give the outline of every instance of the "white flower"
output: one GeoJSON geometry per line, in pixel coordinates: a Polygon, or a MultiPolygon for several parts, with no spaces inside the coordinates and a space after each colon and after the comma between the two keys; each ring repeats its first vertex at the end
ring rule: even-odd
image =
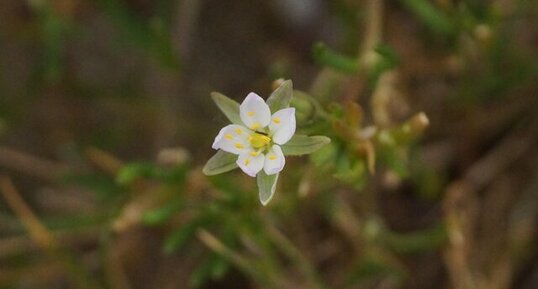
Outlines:
{"type": "Polygon", "coordinates": [[[295,108],[285,108],[277,111],[272,114],[269,107],[259,95],[251,92],[240,105],[239,109],[241,121],[245,125],[231,124],[221,129],[212,146],[213,149],[220,149],[226,152],[238,155],[237,164],[244,172],[250,176],[254,177],[263,169],[267,175],[271,175],[279,173],[283,168],[285,164],[285,158],[280,145],[284,144],[290,140],[294,134],[296,129],[295,108]]]}

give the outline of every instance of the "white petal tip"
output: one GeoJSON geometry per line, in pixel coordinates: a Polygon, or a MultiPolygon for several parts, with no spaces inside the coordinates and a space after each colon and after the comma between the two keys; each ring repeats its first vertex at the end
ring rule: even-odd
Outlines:
{"type": "Polygon", "coordinates": [[[257,98],[261,98],[262,97],[257,94],[258,93],[253,92],[250,92],[247,96],[246,98],[253,98],[253,97],[257,98]]]}

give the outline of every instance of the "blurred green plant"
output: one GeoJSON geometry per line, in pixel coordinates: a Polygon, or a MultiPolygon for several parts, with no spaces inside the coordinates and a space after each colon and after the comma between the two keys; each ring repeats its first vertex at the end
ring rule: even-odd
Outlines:
{"type": "MultiPolygon", "coordinates": [[[[411,113],[440,100],[433,97],[395,117],[390,104],[374,101],[379,94],[397,99],[399,88],[385,78],[406,72],[404,90],[417,91],[413,86],[437,73],[451,88],[450,93],[456,106],[465,101],[478,111],[478,105],[506,104],[519,101],[508,93],[534,83],[538,65],[527,48],[512,40],[519,13],[507,16],[497,6],[477,1],[459,1],[456,5],[449,1],[401,0],[401,6],[424,28],[426,53],[417,55],[396,53],[395,37],[382,41],[383,28],[357,30],[357,22],[364,20],[367,26],[383,18],[383,9],[374,9],[375,2],[335,1],[331,4],[346,35],[336,50],[321,42],[312,46],[312,58],[322,69],[309,90],[293,89],[291,81],[276,80],[267,104],[273,112],[288,106],[295,109],[298,133],[282,147],[283,154],[291,156],[310,154],[307,159],[288,158],[286,178],[260,172],[256,185],[237,173],[220,174],[237,168],[237,156],[219,150],[202,169],[196,159],[178,158],[170,162],[154,161],[122,163],[110,156],[85,164],[76,158],[77,169],[70,168],[53,182],[53,186],[91,191],[95,198],[89,211],[41,217],[42,231],[53,240],[91,232],[92,242],[76,250],[62,248],[45,261],[57,258],[65,262],[82,289],[86,280],[123,276],[117,264],[108,264],[117,252],[114,243],[131,228],[139,226],[153,228],[156,235],[162,235],[161,250],[164,254],[190,260],[188,287],[195,288],[210,287],[210,281],[221,280],[229,274],[239,274],[262,288],[369,288],[379,284],[394,288],[412,287],[414,273],[407,269],[406,258],[444,249],[450,278],[456,280],[469,269],[471,278],[490,278],[474,262],[451,268],[451,254],[456,254],[459,261],[476,257],[469,242],[477,235],[486,234],[487,228],[466,227],[494,219],[487,206],[511,202],[493,199],[502,194],[483,192],[492,199],[478,206],[478,189],[464,182],[477,176],[470,173],[459,182],[448,185],[457,165],[452,162],[440,169],[419,158],[419,141],[429,125],[429,118],[423,113],[411,113]],[[402,195],[432,206],[433,216],[419,216],[422,222],[403,229],[390,227],[392,212],[384,212],[387,199],[402,195]],[[82,259],[79,253],[89,247],[103,252],[82,259]],[[277,188],[281,193],[266,207],[260,207],[257,201],[268,202],[277,188]],[[469,246],[467,256],[458,255],[462,246],[469,246]],[[80,260],[91,259],[91,271],[80,260]],[[98,262],[106,264],[96,272],[92,271],[98,262]],[[404,67],[416,61],[420,67],[404,67]],[[325,270],[335,264],[338,270],[325,270]],[[411,55],[418,59],[399,59],[411,55]],[[402,191],[392,192],[399,185],[402,191]],[[439,206],[443,212],[436,215],[439,206]]],[[[146,19],[131,8],[132,2],[99,0],[95,2],[121,32],[120,44],[138,47],[167,70],[178,71],[182,66],[170,33],[173,1],[157,1],[155,14],[146,19]]],[[[67,17],[47,1],[27,1],[35,14],[41,49],[39,78],[57,83],[66,72],[65,49],[78,24],[76,18],[67,17]]],[[[39,268],[41,259],[27,239],[25,232],[33,233],[17,217],[1,212],[0,221],[9,238],[2,248],[14,248],[0,252],[11,272],[30,277],[39,268]]],[[[512,215],[523,218],[505,243],[507,263],[494,260],[492,267],[533,257],[532,217],[519,215],[523,212],[533,216],[532,197],[536,185],[534,180],[525,190],[526,209],[512,215]]],[[[239,103],[217,92],[210,96],[231,123],[242,124],[239,103]]],[[[455,127],[437,120],[434,138],[470,136],[477,131],[470,128],[468,135],[452,133],[455,127]]],[[[101,129],[95,138],[107,145],[104,139],[126,137],[120,128],[113,127],[106,136],[101,129]]],[[[12,118],[7,114],[0,119],[0,135],[11,133],[12,118]]],[[[3,275],[0,279],[0,288],[22,287],[15,278],[3,275]]],[[[498,119],[488,116],[485,121],[473,118],[472,127],[498,119]]],[[[90,286],[98,288],[102,283],[114,288],[112,280],[100,280],[90,286]]],[[[454,112],[452,106],[443,102],[441,114],[454,112]]],[[[511,115],[500,130],[508,130],[515,117],[511,115]]],[[[132,96],[139,87],[135,85],[122,93],[132,96]]],[[[408,209],[406,204],[394,204],[387,209],[408,209]]],[[[487,132],[486,138],[497,138],[501,132],[487,132]]],[[[510,196],[518,189],[508,180],[510,196]]],[[[471,153],[465,162],[478,156],[471,153]]],[[[495,212],[511,212],[508,207],[495,212]]],[[[2,99],[2,105],[15,102],[2,99]]],[[[193,80],[193,87],[204,86],[193,80]]],[[[525,143],[518,137],[514,143],[525,143]]]]}

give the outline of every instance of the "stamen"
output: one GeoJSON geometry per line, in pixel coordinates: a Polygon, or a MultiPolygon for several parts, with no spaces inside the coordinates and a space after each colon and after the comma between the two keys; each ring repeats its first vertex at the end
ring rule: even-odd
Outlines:
{"type": "Polygon", "coordinates": [[[276,160],[277,158],[277,156],[273,154],[269,156],[269,159],[272,160],[276,160]]]}
{"type": "Polygon", "coordinates": [[[271,142],[271,138],[265,135],[257,133],[253,133],[249,139],[249,142],[253,148],[258,149],[264,148],[265,147],[271,142]]]}
{"type": "Polygon", "coordinates": [[[273,117],[273,122],[277,124],[279,124],[281,122],[280,118],[276,117],[274,119],[273,117]]]}
{"type": "Polygon", "coordinates": [[[247,166],[250,164],[250,159],[245,159],[245,163],[244,161],[246,167],[247,166]]]}
{"type": "Polygon", "coordinates": [[[254,157],[255,157],[260,153],[256,151],[252,151],[251,153],[250,151],[250,155],[254,157]]]}
{"type": "Polygon", "coordinates": [[[250,111],[246,114],[251,117],[254,116],[255,113],[252,111],[250,111]]]}
{"type": "Polygon", "coordinates": [[[236,142],[235,147],[239,149],[243,149],[244,147],[241,143],[237,143],[236,142]]]}
{"type": "Polygon", "coordinates": [[[256,122],[251,126],[252,131],[253,130],[255,130],[259,128],[260,127],[260,123],[256,122]]]}
{"type": "Polygon", "coordinates": [[[235,131],[235,132],[237,135],[241,135],[242,131],[240,128],[236,128],[235,131]]]}
{"type": "Polygon", "coordinates": [[[225,137],[226,138],[224,139],[231,140],[233,139],[233,135],[229,134],[225,134],[224,138],[225,137]]]}

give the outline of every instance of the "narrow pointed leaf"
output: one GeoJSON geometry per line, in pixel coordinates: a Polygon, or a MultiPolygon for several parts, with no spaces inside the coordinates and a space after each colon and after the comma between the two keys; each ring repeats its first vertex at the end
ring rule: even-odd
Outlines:
{"type": "Polygon", "coordinates": [[[301,155],[313,153],[330,142],[330,138],[323,136],[312,136],[298,135],[294,135],[290,141],[283,145],[281,147],[283,151],[284,155],[301,155]]]}
{"type": "Polygon", "coordinates": [[[192,239],[196,231],[202,225],[206,223],[206,219],[202,217],[194,220],[182,226],[167,236],[164,242],[163,249],[163,253],[170,254],[183,247],[188,241],[192,239]]]}
{"type": "Polygon", "coordinates": [[[263,206],[267,205],[274,195],[279,174],[267,175],[262,169],[257,175],[257,181],[259,192],[259,199],[263,206]]]}
{"type": "Polygon", "coordinates": [[[359,72],[359,63],[357,59],[353,57],[344,56],[332,50],[323,43],[319,42],[321,43],[316,43],[313,47],[313,59],[320,64],[346,73],[353,74],[359,72]]]}
{"type": "Polygon", "coordinates": [[[236,155],[219,150],[213,157],[209,159],[203,169],[203,173],[209,176],[218,174],[226,172],[231,170],[237,168],[236,159],[237,161],[237,155],[236,155]]]}
{"type": "Polygon", "coordinates": [[[176,199],[178,200],[173,200],[164,205],[163,207],[145,212],[142,216],[142,222],[148,225],[157,225],[163,223],[169,219],[182,207],[183,203],[181,199],[176,199]]]}
{"type": "Polygon", "coordinates": [[[236,124],[243,125],[240,117],[239,110],[239,103],[232,99],[220,93],[216,92],[211,92],[211,96],[213,100],[219,108],[232,123],[236,124]]]}
{"type": "Polygon", "coordinates": [[[285,80],[270,96],[266,102],[269,106],[271,111],[273,113],[281,109],[289,107],[293,92],[293,85],[291,80],[285,80]]]}
{"type": "Polygon", "coordinates": [[[425,0],[401,0],[401,2],[428,26],[432,29],[438,32],[450,35],[455,32],[456,27],[450,18],[433,4],[432,2],[425,0]]]}

